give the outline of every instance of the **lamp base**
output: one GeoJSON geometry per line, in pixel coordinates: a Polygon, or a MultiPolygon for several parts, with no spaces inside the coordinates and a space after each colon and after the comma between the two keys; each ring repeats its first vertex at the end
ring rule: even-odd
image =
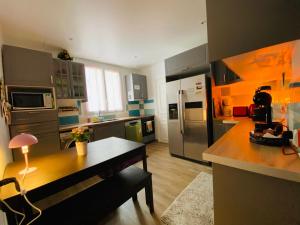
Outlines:
{"type": "Polygon", "coordinates": [[[36,170],[38,168],[34,167],[28,167],[30,168],[26,168],[20,171],[19,174],[22,175],[30,173],[36,170]]]}

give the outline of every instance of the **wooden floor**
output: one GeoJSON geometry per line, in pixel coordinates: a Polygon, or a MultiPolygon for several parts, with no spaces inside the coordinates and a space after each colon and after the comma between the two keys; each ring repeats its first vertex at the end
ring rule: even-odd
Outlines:
{"type": "MultiPolygon", "coordinates": [[[[148,171],[152,173],[154,202],[155,213],[151,215],[145,203],[144,191],[139,192],[138,196],[138,200],[135,204],[131,199],[124,204],[115,211],[99,222],[99,225],[151,225],[160,224],[159,219],[161,215],[187,185],[202,171],[211,173],[211,168],[206,166],[195,163],[185,160],[170,156],[167,144],[159,143],[155,142],[147,145],[148,165],[148,171]]],[[[142,167],[141,162],[137,166],[142,167]]]]}

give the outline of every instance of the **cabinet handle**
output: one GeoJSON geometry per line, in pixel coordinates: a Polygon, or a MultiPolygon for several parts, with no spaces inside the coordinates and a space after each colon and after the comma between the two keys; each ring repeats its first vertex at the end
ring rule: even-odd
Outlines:
{"type": "Polygon", "coordinates": [[[53,79],[53,75],[51,75],[50,79],[51,77],[51,84],[55,83],[54,82],[53,79]]]}

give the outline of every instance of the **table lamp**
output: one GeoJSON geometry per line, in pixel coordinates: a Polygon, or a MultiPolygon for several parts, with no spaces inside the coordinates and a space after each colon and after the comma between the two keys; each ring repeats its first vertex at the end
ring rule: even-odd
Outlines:
{"type": "Polygon", "coordinates": [[[22,133],[18,135],[17,135],[10,140],[9,144],[9,148],[19,148],[21,147],[23,155],[24,153],[25,165],[25,169],[24,169],[18,173],[24,175],[27,173],[34,172],[32,171],[36,170],[36,167],[33,167],[29,168],[28,159],[28,155],[29,149],[28,151],[28,146],[38,143],[38,141],[36,137],[30,134],[22,133]]]}

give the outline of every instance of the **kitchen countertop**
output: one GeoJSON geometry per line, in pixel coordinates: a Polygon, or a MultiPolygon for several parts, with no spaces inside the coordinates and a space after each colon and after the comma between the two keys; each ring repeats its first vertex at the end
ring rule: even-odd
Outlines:
{"type": "Polygon", "coordinates": [[[237,118],[238,123],[226,133],[215,143],[203,153],[204,160],[210,161],[213,163],[219,164],[235,168],[278,178],[298,182],[300,182],[300,159],[297,154],[291,155],[283,155],[281,147],[265,146],[249,142],[249,132],[254,129],[254,124],[250,118],[237,118]]]}
{"type": "Polygon", "coordinates": [[[124,117],[116,118],[112,120],[102,121],[97,122],[81,123],[69,125],[65,125],[59,126],[59,130],[60,132],[72,130],[71,129],[81,126],[84,126],[91,127],[99,125],[105,125],[114,123],[123,122],[140,119],[143,118],[152,117],[155,115],[150,115],[148,116],[138,116],[124,117]]]}

